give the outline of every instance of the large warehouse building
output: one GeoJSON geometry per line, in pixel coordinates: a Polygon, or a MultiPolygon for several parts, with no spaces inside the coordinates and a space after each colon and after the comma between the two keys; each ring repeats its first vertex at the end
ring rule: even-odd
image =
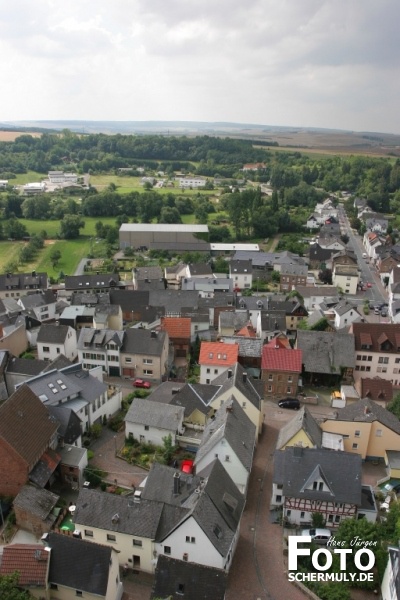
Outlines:
{"type": "Polygon", "coordinates": [[[130,247],[134,249],[151,249],[175,251],[198,251],[209,252],[210,250],[208,226],[195,224],[146,224],[126,223],[121,225],[119,232],[119,239],[120,249],[124,249],[130,247]]]}

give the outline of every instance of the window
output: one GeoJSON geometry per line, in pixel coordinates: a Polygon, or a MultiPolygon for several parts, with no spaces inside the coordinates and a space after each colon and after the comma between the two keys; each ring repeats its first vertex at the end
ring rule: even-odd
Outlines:
{"type": "Polygon", "coordinates": [[[43,346],[43,352],[50,352],[50,348],[48,347],[43,346]]]}
{"type": "Polygon", "coordinates": [[[178,583],[176,593],[179,594],[183,595],[185,590],[185,585],[181,583],[178,583]]]}
{"type": "Polygon", "coordinates": [[[83,592],[79,590],[76,590],[75,594],[77,595],[75,596],[82,597],[83,597],[83,592]]]}
{"type": "Polygon", "coordinates": [[[242,402],[242,408],[246,408],[247,404],[246,402],[242,402]]]}
{"type": "Polygon", "coordinates": [[[268,379],[269,381],[273,381],[273,375],[271,374],[269,374],[268,379]]]}
{"type": "Polygon", "coordinates": [[[379,357],[378,362],[378,363],[383,364],[388,364],[389,362],[389,357],[379,357]]]}
{"type": "Polygon", "coordinates": [[[215,525],[213,531],[213,532],[218,539],[221,539],[222,537],[222,529],[217,525],[215,525]]]}
{"type": "Polygon", "coordinates": [[[291,516],[291,511],[289,508],[286,512],[286,516],[289,517],[291,516]]]}
{"type": "Polygon", "coordinates": [[[268,387],[268,392],[272,392],[272,387],[270,384],[268,387]]]}
{"type": "Polygon", "coordinates": [[[211,370],[209,369],[211,368],[207,368],[206,370],[206,374],[207,372],[209,374],[211,370]]]}
{"type": "Polygon", "coordinates": [[[164,554],[170,555],[171,553],[171,547],[167,546],[164,546],[164,554]]]}
{"type": "Polygon", "coordinates": [[[130,357],[126,357],[125,360],[126,363],[132,363],[132,358],[130,357]]]}
{"type": "Polygon", "coordinates": [[[300,518],[304,518],[305,517],[305,513],[303,510],[300,514],[300,518]]]}
{"type": "Polygon", "coordinates": [[[361,434],[360,430],[355,430],[355,434],[354,432],[355,437],[360,437],[360,432],[361,434]]]}
{"type": "Polygon", "coordinates": [[[153,375],[153,370],[145,369],[144,368],[143,373],[146,375],[153,375]]]}
{"type": "Polygon", "coordinates": [[[214,374],[218,375],[216,374],[218,374],[218,369],[214,369],[214,374]]]}
{"type": "Polygon", "coordinates": [[[58,346],[56,349],[57,354],[61,353],[60,352],[60,348],[58,346]]]}
{"type": "Polygon", "coordinates": [[[276,495],[276,502],[281,502],[282,500],[282,496],[280,495],[276,495]]]}
{"type": "Polygon", "coordinates": [[[358,444],[357,443],[353,443],[352,446],[353,449],[358,449],[358,444]]]}
{"type": "Polygon", "coordinates": [[[153,364],[153,359],[145,358],[143,360],[144,365],[145,364],[153,364]]]}
{"type": "Polygon", "coordinates": [[[133,539],[133,546],[140,547],[142,547],[142,542],[141,540],[133,539]]]}
{"type": "Polygon", "coordinates": [[[186,536],[186,542],[189,543],[195,543],[196,539],[194,538],[196,537],[186,536]]]}
{"type": "Polygon", "coordinates": [[[93,537],[93,531],[91,530],[86,530],[85,528],[84,533],[85,537],[93,537]]]}
{"type": "Polygon", "coordinates": [[[383,433],[382,429],[377,429],[376,432],[376,437],[382,437],[383,433]]]}
{"type": "Polygon", "coordinates": [[[107,541],[116,542],[116,536],[113,534],[107,534],[107,541]]]}
{"type": "Polygon", "coordinates": [[[293,377],[290,375],[289,374],[287,381],[289,382],[287,383],[292,383],[293,381],[293,377]]]}
{"type": "Polygon", "coordinates": [[[147,425],[145,425],[144,428],[145,431],[149,431],[149,426],[147,425]]]}
{"type": "Polygon", "coordinates": [[[225,456],[225,461],[228,462],[230,461],[230,456],[228,455],[225,456]]]}
{"type": "Polygon", "coordinates": [[[335,518],[335,523],[339,523],[341,519],[340,515],[336,515],[335,518]]]}

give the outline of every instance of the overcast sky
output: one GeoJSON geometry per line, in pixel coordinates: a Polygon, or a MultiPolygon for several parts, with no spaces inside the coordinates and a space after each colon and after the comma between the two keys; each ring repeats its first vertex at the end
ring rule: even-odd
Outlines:
{"type": "Polygon", "coordinates": [[[0,121],[41,119],[225,121],[274,125],[323,127],[400,133],[400,1],[396,0],[70,0],[0,0],[0,60],[1,72],[0,121]]]}

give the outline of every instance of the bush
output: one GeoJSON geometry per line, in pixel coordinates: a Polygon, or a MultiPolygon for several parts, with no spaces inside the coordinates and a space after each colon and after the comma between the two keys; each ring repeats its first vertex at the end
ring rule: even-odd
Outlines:
{"type": "Polygon", "coordinates": [[[94,452],[92,450],[88,450],[87,452],[87,456],[88,460],[94,459],[93,458],[94,456],[94,452]]]}
{"type": "Polygon", "coordinates": [[[148,397],[151,392],[147,390],[143,389],[138,389],[133,393],[134,395],[134,397],[140,398],[144,399],[144,398],[148,397]]]}
{"type": "Polygon", "coordinates": [[[120,413],[110,418],[108,422],[108,427],[112,430],[116,432],[118,432],[121,428],[123,424],[124,420],[124,416],[120,413]]]}

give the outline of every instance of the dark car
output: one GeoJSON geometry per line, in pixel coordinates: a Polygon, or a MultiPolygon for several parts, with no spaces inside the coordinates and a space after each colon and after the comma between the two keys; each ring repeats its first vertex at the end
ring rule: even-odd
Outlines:
{"type": "Polygon", "coordinates": [[[133,386],[139,388],[149,389],[151,386],[150,382],[142,380],[143,379],[137,379],[133,381],[133,386]]]}
{"type": "Polygon", "coordinates": [[[300,402],[298,399],[294,398],[287,398],[283,399],[278,402],[278,406],[281,408],[285,408],[289,409],[298,410],[300,409],[300,402]]]}

